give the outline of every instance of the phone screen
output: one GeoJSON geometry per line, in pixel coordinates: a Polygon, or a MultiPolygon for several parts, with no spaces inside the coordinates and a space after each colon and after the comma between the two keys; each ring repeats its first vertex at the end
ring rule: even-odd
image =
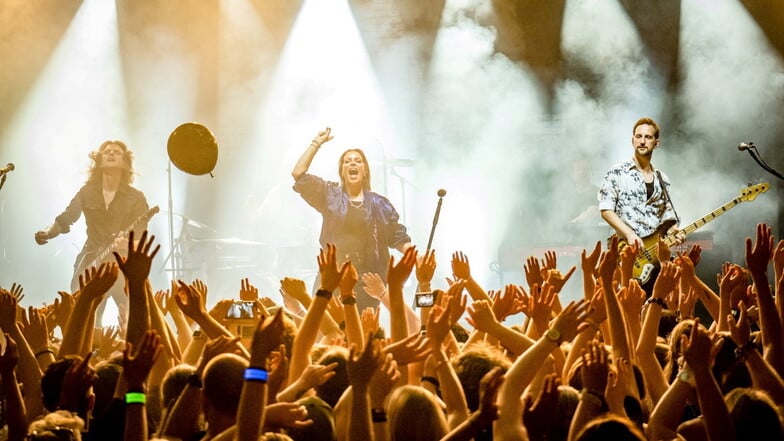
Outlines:
{"type": "Polygon", "coordinates": [[[255,315],[254,312],[254,302],[250,301],[238,301],[232,303],[227,311],[226,318],[229,319],[253,319],[255,315]]]}

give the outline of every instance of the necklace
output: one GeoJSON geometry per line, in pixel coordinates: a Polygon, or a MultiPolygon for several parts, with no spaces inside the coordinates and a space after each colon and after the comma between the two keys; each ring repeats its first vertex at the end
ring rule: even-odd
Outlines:
{"type": "Polygon", "coordinates": [[[350,205],[355,208],[363,208],[363,201],[359,201],[349,200],[350,205]]]}

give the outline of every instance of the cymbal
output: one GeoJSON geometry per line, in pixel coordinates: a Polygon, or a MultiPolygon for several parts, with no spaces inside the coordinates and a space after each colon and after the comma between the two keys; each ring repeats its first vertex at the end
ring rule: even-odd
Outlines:
{"type": "Polygon", "coordinates": [[[258,246],[265,245],[264,243],[255,241],[241,239],[239,238],[217,238],[215,239],[204,239],[194,240],[194,242],[212,243],[232,245],[251,245],[258,246]]]}
{"type": "MultiPolygon", "coordinates": [[[[186,220],[188,225],[191,226],[202,229],[205,229],[214,232],[218,231],[216,229],[209,225],[195,220],[191,218],[176,212],[171,212],[172,215],[176,216],[182,219],[182,220],[186,220]]],[[[161,210],[161,212],[166,213],[170,213],[168,210],[161,210]]]]}
{"type": "Polygon", "coordinates": [[[408,167],[412,166],[416,163],[413,159],[395,158],[388,158],[386,159],[370,161],[375,164],[380,165],[386,167],[408,167]]]}

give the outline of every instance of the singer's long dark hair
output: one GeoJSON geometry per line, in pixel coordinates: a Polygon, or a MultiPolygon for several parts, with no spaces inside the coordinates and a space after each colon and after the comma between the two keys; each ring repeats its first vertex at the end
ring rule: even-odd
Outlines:
{"type": "Polygon", "coordinates": [[[87,182],[95,182],[102,178],[102,153],[111,145],[115,145],[121,148],[123,152],[122,158],[128,166],[123,172],[121,179],[122,184],[130,185],[133,181],[134,172],[133,169],[133,154],[124,142],[116,140],[107,140],[101,144],[97,150],[90,152],[88,156],[93,162],[88,171],[88,177],[87,182]]]}

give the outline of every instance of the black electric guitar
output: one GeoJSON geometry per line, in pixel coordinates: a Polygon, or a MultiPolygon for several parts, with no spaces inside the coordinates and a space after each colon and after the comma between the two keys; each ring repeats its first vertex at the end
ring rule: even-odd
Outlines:
{"type": "Polygon", "coordinates": [[[81,274],[84,270],[94,266],[98,266],[106,260],[110,256],[113,251],[117,251],[113,243],[117,237],[128,237],[129,232],[137,229],[148,222],[156,214],[160,211],[159,206],[154,206],[136,219],[124,230],[113,236],[111,240],[91,251],[86,253],[81,257],[77,266],[78,270],[76,274],[81,274]]]}
{"type": "MultiPolygon", "coordinates": [[[[642,238],[644,247],[634,262],[633,275],[641,284],[647,283],[650,278],[653,271],[658,263],[656,249],[660,236],[669,247],[676,243],[675,234],[667,235],[665,231],[669,228],[661,227],[651,235],[642,238]]],[[[725,213],[740,203],[754,200],[760,194],[768,191],[770,187],[769,183],[762,183],[755,185],[751,185],[743,189],[739,196],[690,224],[680,230],[687,235],[695,231],[701,227],[725,213]]],[[[618,242],[622,247],[627,245],[626,241],[622,239],[618,242]]]]}

